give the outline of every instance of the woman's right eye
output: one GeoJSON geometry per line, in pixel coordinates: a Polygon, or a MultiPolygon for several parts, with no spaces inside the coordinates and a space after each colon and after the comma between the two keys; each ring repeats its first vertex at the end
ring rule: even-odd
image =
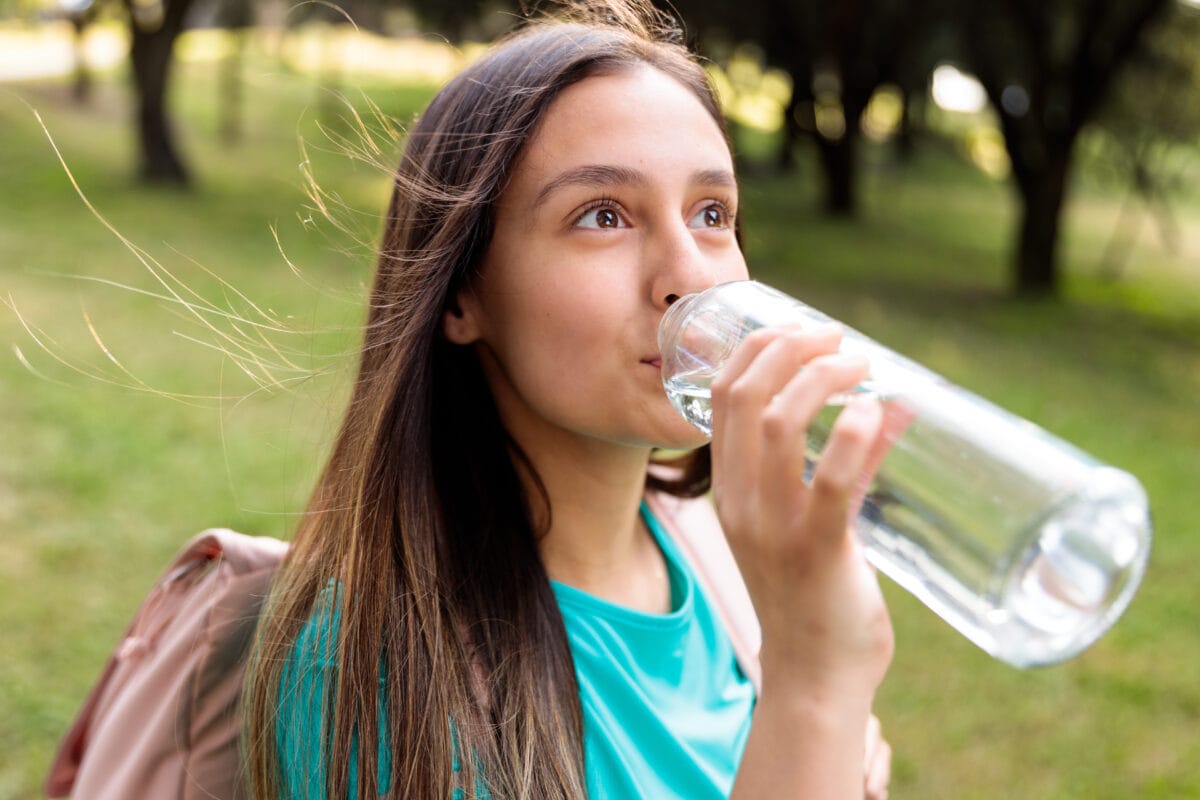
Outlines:
{"type": "Polygon", "coordinates": [[[599,204],[585,210],[574,222],[575,227],[603,230],[630,227],[619,211],[610,204],[599,204]]]}

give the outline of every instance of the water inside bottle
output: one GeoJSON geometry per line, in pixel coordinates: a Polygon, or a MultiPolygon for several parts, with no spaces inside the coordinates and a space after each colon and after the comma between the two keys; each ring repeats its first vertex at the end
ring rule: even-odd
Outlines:
{"type": "Polygon", "coordinates": [[[671,376],[664,381],[664,389],[671,403],[685,418],[690,423],[708,436],[712,436],[711,383],[715,374],[710,370],[700,372],[684,373],[671,376]]]}
{"type": "MultiPolygon", "coordinates": [[[[671,376],[664,381],[664,388],[671,403],[691,424],[710,436],[712,432],[711,382],[715,376],[710,369],[671,376]]],[[[868,394],[885,401],[894,397],[895,393],[880,382],[867,379],[851,390],[833,395],[828,400],[828,408],[837,409],[846,405],[857,395],[868,394]]]]}

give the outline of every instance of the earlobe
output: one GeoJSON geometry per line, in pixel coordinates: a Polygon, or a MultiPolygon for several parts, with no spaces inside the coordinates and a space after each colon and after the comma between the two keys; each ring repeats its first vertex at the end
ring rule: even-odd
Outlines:
{"type": "Polygon", "coordinates": [[[444,310],[442,316],[442,333],[445,339],[455,344],[466,345],[475,342],[479,337],[478,327],[475,321],[475,316],[470,308],[464,308],[459,298],[455,298],[444,310]]]}

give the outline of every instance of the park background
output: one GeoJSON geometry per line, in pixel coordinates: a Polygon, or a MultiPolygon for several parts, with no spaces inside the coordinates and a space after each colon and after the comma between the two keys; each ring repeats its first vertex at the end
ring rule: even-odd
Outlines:
{"type": "MultiPolygon", "coordinates": [[[[1200,7],[1177,0],[914,2],[879,0],[739,2],[734,9],[691,1],[676,4],[707,55],[732,123],[740,163],[748,256],[754,273],[1141,478],[1150,493],[1157,536],[1143,588],[1114,630],[1076,661],[1024,672],[993,661],[885,579],[897,635],[897,654],[876,706],[895,751],[892,798],[1200,798],[1200,541],[1196,537],[1200,436],[1200,7]]],[[[52,751],[148,587],[184,539],[210,525],[287,538],[340,413],[399,136],[437,87],[515,19],[501,2],[358,3],[337,14],[328,5],[152,0],[50,7],[33,0],[0,0],[0,778],[0,800],[36,797],[52,751]]]]}

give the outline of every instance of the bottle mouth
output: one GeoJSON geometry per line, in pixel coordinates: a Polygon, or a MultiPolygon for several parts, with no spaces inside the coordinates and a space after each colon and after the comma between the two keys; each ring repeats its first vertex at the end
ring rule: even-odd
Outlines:
{"type": "Polygon", "coordinates": [[[658,348],[660,353],[664,353],[668,344],[667,340],[673,331],[679,327],[679,321],[687,315],[687,309],[693,305],[701,293],[691,293],[682,296],[677,299],[668,307],[659,323],[657,337],[658,348]]]}
{"type": "Polygon", "coordinates": [[[707,297],[718,288],[739,285],[752,289],[757,293],[768,292],[792,305],[795,301],[778,291],[750,279],[739,279],[715,284],[701,291],[683,295],[670,304],[660,322],[658,330],[658,343],[660,352],[664,352],[665,347],[669,345],[668,339],[679,329],[682,319],[686,319],[694,306],[699,302],[701,297],[707,297]]]}

